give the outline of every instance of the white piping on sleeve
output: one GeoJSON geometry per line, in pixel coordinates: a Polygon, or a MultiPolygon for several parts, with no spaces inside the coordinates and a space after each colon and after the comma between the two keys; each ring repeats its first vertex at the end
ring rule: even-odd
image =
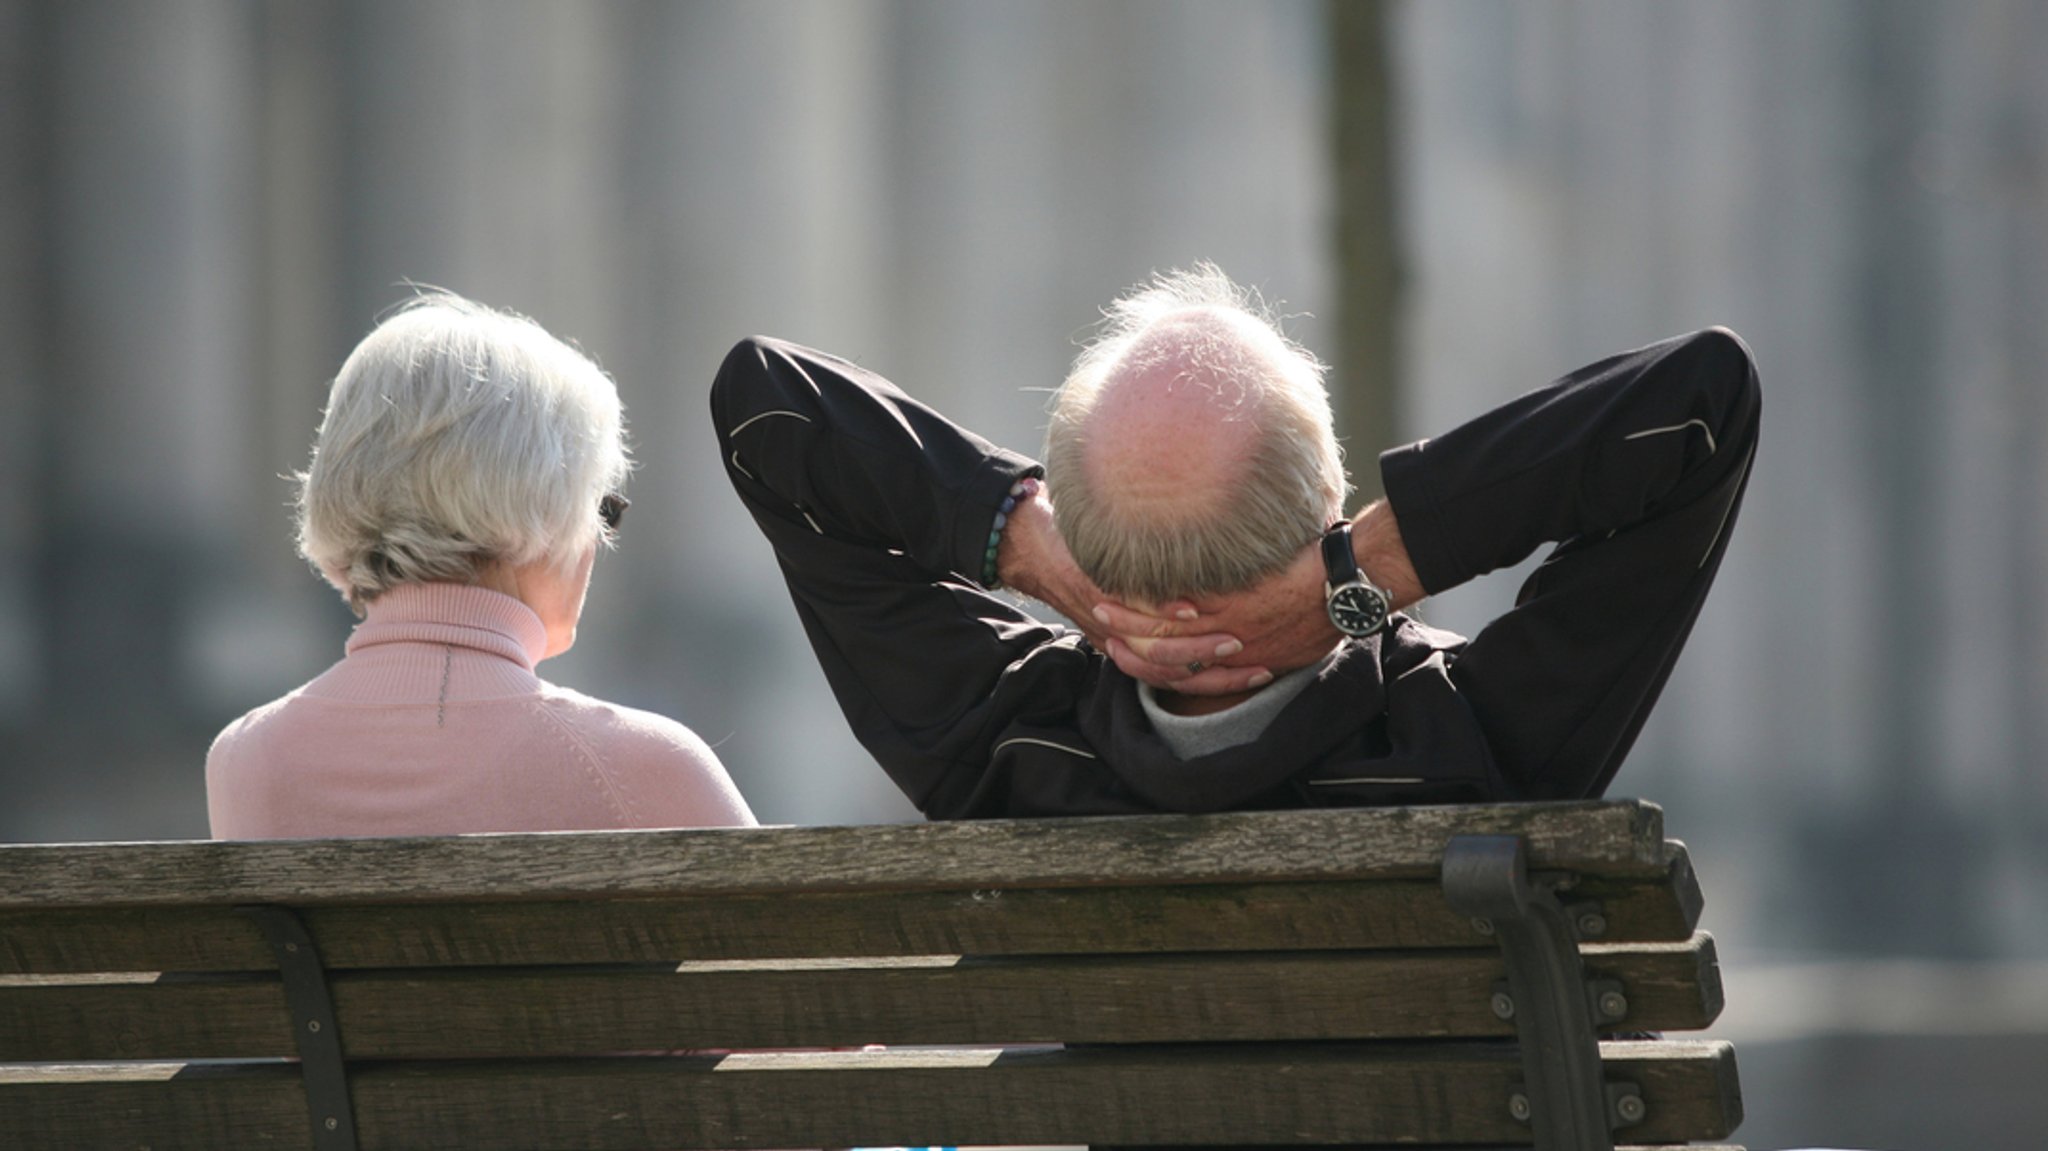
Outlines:
{"type": "Polygon", "coordinates": [[[1706,438],[1711,456],[1717,449],[1716,441],[1709,426],[1702,419],[1692,418],[1681,424],[1647,429],[1626,435],[1622,438],[1630,441],[1656,435],[1682,431],[1690,427],[1698,427],[1706,438]]]}
{"type": "Polygon", "coordinates": [[[771,410],[751,417],[732,428],[727,434],[728,440],[759,420],[774,416],[784,416],[796,418],[806,422],[812,422],[809,417],[799,412],[791,410],[771,410]]]}
{"type": "MultiPolygon", "coordinates": [[[[775,416],[793,417],[807,423],[814,422],[807,416],[794,410],[769,410],[755,415],[743,421],[728,432],[726,437],[729,442],[740,432],[760,420],[775,416]]],[[[816,533],[822,536],[826,534],[807,509],[797,507],[799,512],[816,533]]],[[[751,479],[758,479],[741,464],[736,448],[731,455],[732,465],[751,479]]]]}
{"type": "Polygon", "coordinates": [[[1089,759],[1098,759],[1095,754],[1086,750],[1072,747],[1044,739],[1032,737],[1014,737],[1003,741],[995,746],[990,753],[991,757],[1001,752],[1004,748],[1014,744],[1032,744],[1051,748],[1089,759]]]}

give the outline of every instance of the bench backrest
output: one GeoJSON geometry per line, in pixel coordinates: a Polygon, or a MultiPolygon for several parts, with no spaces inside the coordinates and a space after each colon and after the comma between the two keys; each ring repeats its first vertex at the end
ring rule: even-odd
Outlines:
{"type": "Polygon", "coordinates": [[[1545,1126],[1561,1090],[1598,1093],[1612,1137],[1633,1145],[1725,1138],[1741,1116],[1731,1052],[1724,1043],[1635,1040],[1593,1044],[1591,1035],[1704,1028],[1722,1004],[1712,940],[1695,932],[1700,897],[1682,846],[1665,841],[1658,809],[1638,802],[983,822],[847,828],[610,832],[246,843],[0,846],[0,1147],[722,1148],[1013,1143],[1557,1145],[1545,1126]],[[1538,979],[1507,944],[1520,913],[1474,915],[1471,893],[1446,895],[1446,854],[1487,864],[1486,845],[1519,849],[1535,897],[1566,923],[1567,1002],[1564,1046],[1537,1059],[1538,979]],[[1587,1053],[1593,1086],[1558,1088],[1549,1068],[1587,1053]]]}

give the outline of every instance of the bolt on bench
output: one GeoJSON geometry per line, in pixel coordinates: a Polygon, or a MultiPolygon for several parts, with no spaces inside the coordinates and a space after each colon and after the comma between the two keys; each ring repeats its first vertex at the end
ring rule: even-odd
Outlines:
{"type": "Polygon", "coordinates": [[[1546,1151],[1724,1140],[1742,1117],[1729,1045],[1636,1037],[1706,1027],[1723,1002],[1712,939],[1695,931],[1701,900],[1683,845],[1666,841],[1653,804],[1607,802],[944,823],[905,826],[553,833],[399,839],[0,846],[0,1148],[621,1149],[987,1144],[1535,1146],[1546,1151]]]}

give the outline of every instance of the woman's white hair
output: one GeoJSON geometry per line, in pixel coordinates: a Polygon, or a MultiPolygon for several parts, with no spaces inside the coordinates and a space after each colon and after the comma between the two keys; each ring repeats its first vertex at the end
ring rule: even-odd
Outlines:
{"type": "Polygon", "coordinates": [[[1110,304],[1096,338],[1085,345],[1051,403],[1045,458],[1059,529],[1078,566],[1106,593],[1155,601],[1242,590],[1283,569],[1341,512],[1348,489],[1323,379],[1326,369],[1313,354],[1287,338],[1258,295],[1235,284],[1215,265],[1204,262],[1189,270],[1171,270],[1110,304]],[[1208,515],[1164,517],[1155,509],[1120,507],[1116,492],[1098,491],[1084,462],[1091,420],[1108,384],[1166,360],[1199,364],[1204,374],[1227,382],[1233,411],[1253,421],[1257,430],[1243,477],[1208,515]]]}
{"type": "Polygon", "coordinates": [[[520,566],[547,559],[570,571],[598,541],[610,542],[597,513],[602,496],[619,488],[631,466],[624,441],[622,407],[614,384],[596,364],[528,319],[437,290],[412,299],[379,324],[349,355],[333,384],[309,468],[297,476],[299,550],[358,612],[396,584],[439,581],[470,582],[492,564],[520,566]]]}

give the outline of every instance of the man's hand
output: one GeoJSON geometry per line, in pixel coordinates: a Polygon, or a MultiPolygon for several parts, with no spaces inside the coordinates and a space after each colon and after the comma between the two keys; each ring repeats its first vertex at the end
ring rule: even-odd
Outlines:
{"type": "MultiPolygon", "coordinates": [[[[1114,634],[1131,637],[1121,642],[1132,661],[1158,662],[1166,645],[1182,643],[1177,637],[1192,632],[1217,632],[1248,637],[1243,651],[1221,657],[1230,666],[1256,666],[1264,670],[1283,672],[1313,664],[1328,654],[1342,636],[1332,626],[1323,607],[1324,578],[1318,549],[1306,548],[1287,569],[1246,590],[1226,595],[1159,605],[1104,603],[1097,610],[1097,619],[1114,634]]],[[[1136,675],[1113,647],[1109,653],[1127,673],[1136,675]]]]}
{"type": "MultiPolygon", "coordinates": [[[[1245,636],[1245,650],[1226,660],[1228,666],[1253,666],[1281,673],[1314,664],[1326,656],[1342,637],[1329,620],[1325,608],[1326,581],[1318,542],[1310,542],[1286,569],[1249,589],[1223,596],[1158,605],[1102,603],[1095,618],[1113,634],[1133,638],[1123,641],[1131,659],[1143,665],[1160,663],[1163,644],[1181,642],[1171,638],[1197,632],[1245,636]]],[[[1379,500],[1356,517],[1353,534],[1355,553],[1366,575],[1390,593],[1395,610],[1411,606],[1425,595],[1411,563],[1390,506],[1379,500]]],[[[1128,673],[1136,675],[1112,647],[1109,652],[1128,673]]]]}
{"type": "Polygon", "coordinates": [[[1152,618],[1117,606],[1078,568],[1057,530],[1053,509],[1041,483],[1034,480],[1007,521],[999,547],[997,572],[1001,583],[1050,606],[1075,623],[1098,649],[1109,655],[1126,674],[1154,686],[1188,694],[1217,695],[1236,693],[1271,681],[1269,668],[1239,659],[1244,647],[1232,634],[1213,627],[1194,627],[1182,620],[1152,618]],[[1105,613],[1112,612],[1134,625],[1127,631],[1110,623],[1105,613]]]}

